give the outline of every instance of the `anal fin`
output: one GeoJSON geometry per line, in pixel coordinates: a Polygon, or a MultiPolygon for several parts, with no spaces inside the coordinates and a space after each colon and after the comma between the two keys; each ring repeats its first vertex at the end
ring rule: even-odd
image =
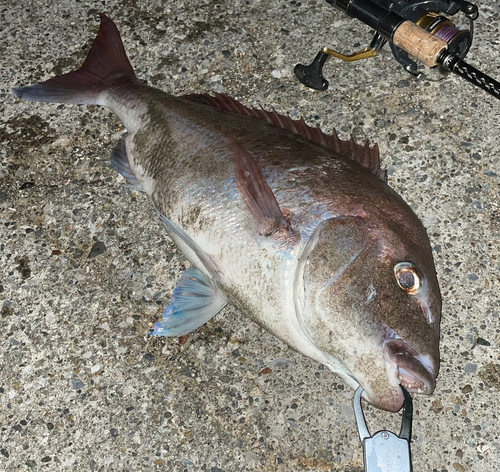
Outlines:
{"type": "Polygon", "coordinates": [[[127,179],[129,185],[133,188],[138,191],[144,192],[144,190],[140,183],[134,174],[130,166],[129,161],[126,150],[125,140],[122,138],[117,145],[113,150],[110,159],[111,163],[114,169],[127,179]]]}
{"type": "Polygon", "coordinates": [[[207,322],[221,310],[226,305],[226,301],[222,295],[216,289],[211,280],[199,271],[191,268],[185,271],[180,278],[172,294],[170,302],[162,316],[162,321],[155,324],[151,336],[157,336],[176,337],[188,334],[207,322]]]}

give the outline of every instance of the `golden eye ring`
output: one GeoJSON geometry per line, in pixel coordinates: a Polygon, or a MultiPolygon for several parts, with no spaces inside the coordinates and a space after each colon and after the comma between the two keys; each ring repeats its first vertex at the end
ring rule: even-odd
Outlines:
{"type": "Polygon", "coordinates": [[[408,294],[413,295],[417,293],[420,289],[422,284],[421,282],[421,278],[416,268],[410,263],[406,262],[402,262],[397,264],[394,268],[394,272],[398,286],[408,294]]]}

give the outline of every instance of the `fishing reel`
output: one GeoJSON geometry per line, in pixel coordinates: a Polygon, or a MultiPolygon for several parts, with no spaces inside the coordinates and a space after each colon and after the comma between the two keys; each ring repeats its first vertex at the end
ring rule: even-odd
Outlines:
{"type": "Polygon", "coordinates": [[[328,57],[333,56],[346,61],[354,61],[375,56],[388,41],[395,59],[411,74],[417,78],[421,75],[415,57],[430,67],[437,66],[438,71],[443,75],[453,71],[475,85],[500,99],[500,84],[463,61],[471,46],[473,38],[473,22],[478,18],[478,9],[476,5],[464,0],[326,0],[328,3],[374,28],[375,33],[369,47],[349,55],[343,54],[326,47],[322,48],[310,65],[297,64],[294,70],[295,75],[306,87],[323,91],[327,89],[329,84],[322,74],[323,67],[328,57]],[[461,12],[468,21],[468,28],[460,28],[450,18],[461,12]]]}
{"type": "MultiPolygon", "coordinates": [[[[443,40],[448,44],[448,52],[459,58],[464,59],[472,44],[473,36],[473,22],[478,16],[478,9],[476,5],[466,1],[434,1],[420,0],[412,1],[400,0],[396,2],[390,2],[382,0],[375,3],[384,4],[389,8],[388,4],[392,3],[392,10],[427,31],[434,36],[443,40]],[[441,14],[454,15],[460,11],[468,18],[469,29],[459,29],[452,20],[441,14]]],[[[410,58],[407,52],[390,43],[390,47],[395,58],[410,74],[418,77],[417,63],[410,58]]],[[[437,68],[442,75],[450,72],[438,63],[437,68]]]]}

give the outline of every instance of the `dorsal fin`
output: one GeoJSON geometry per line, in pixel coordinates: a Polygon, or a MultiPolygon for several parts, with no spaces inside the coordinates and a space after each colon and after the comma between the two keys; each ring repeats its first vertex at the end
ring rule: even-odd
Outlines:
{"type": "Polygon", "coordinates": [[[352,138],[349,140],[341,140],[334,129],[332,135],[328,135],[322,132],[318,125],[316,128],[308,126],[302,118],[299,120],[293,120],[287,116],[281,115],[274,111],[270,112],[262,109],[254,109],[246,107],[228,95],[214,92],[215,96],[204,94],[194,94],[182,96],[184,98],[194,102],[211,106],[223,112],[231,112],[247,116],[252,116],[298,135],[302,136],[315,143],[351,159],[369,170],[383,181],[387,182],[387,171],[380,167],[379,149],[377,144],[370,146],[367,140],[364,145],[356,144],[352,138]]]}

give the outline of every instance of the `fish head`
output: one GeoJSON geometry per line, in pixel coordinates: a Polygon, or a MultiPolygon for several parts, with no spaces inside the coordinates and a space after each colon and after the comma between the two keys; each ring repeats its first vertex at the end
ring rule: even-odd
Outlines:
{"type": "Polygon", "coordinates": [[[322,222],[312,235],[299,261],[298,294],[296,298],[300,322],[307,336],[332,362],[327,364],[336,372],[335,365],[340,363],[344,370],[340,372],[352,386],[362,385],[365,399],[378,408],[396,412],[402,407],[404,399],[400,384],[411,393],[432,394],[439,368],[439,329],[441,313],[441,298],[429,242],[424,228],[415,216],[411,225],[393,221],[389,224],[367,223],[362,217],[339,217],[322,222]]]}

